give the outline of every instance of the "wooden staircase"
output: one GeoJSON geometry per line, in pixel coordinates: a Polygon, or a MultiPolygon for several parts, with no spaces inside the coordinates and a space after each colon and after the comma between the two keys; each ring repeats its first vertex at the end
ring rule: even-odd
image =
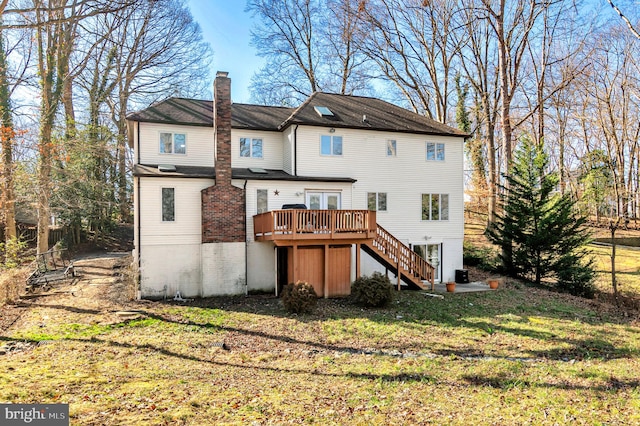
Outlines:
{"type": "Polygon", "coordinates": [[[425,290],[429,288],[423,281],[429,281],[431,292],[434,288],[434,267],[428,262],[379,225],[377,225],[377,231],[376,236],[371,243],[365,243],[361,246],[363,250],[379,262],[398,275],[398,290],[400,290],[401,280],[408,284],[410,288],[425,290]]]}

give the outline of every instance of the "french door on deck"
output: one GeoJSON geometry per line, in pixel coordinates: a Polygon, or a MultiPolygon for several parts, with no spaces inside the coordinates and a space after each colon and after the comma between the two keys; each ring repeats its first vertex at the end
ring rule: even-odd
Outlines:
{"type": "Polygon", "coordinates": [[[308,208],[314,210],[336,210],[341,209],[341,192],[330,192],[310,191],[306,193],[306,203],[308,208]]]}

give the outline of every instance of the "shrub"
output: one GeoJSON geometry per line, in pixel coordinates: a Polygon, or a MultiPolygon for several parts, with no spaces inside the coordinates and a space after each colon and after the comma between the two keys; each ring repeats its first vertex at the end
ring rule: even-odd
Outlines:
{"type": "Polygon", "coordinates": [[[592,260],[585,263],[580,263],[579,257],[572,257],[573,263],[566,262],[556,273],[557,281],[557,286],[560,290],[565,291],[573,295],[588,298],[593,298],[596,290],[594,282],[596,274],[592,260]]]}
{"type": "Polygon", "coordinates": [[[297,281],[299,282],[289,284],[283,289],[282,297],[283,305],[288,312],[297,313],[308,313],[312,312],[316,305],[317,301],[317,295],[312,285],[303,281],[297,281]]]}
{"type": "Polygon", "coordinates": [[[21,262],[21,257],[27,248],[27,242],[23,241],[18,238],[11,238],[5,243],[0,243],[0,254],[4,259],[4,268],[9,269],[15,268],[19,266],[21,262]]]}
{"type": "Polygon", "coordinates": [[[389,278],[379,272],[375,272],[369,277],[360,277],[353,282],[351,288],[352,297],[355,302],[362,305],[370,307],[382,307],[387,305],[393,300],[393,288],[389,278]]]}
{"type": "Polygon", "coordinates": [[[475,266],[483,270],[491,272],[498,272],[500,268],[499,267],[500,260],[496,252],[490,248],[485,248],[476,246],[469,242],[463,242],[463,261],[466,266],[475,266]]]}

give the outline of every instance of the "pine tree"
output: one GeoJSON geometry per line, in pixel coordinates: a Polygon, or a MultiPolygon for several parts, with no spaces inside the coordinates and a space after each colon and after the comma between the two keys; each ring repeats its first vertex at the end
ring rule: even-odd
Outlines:
{"type": "Polygon", "coordinates": [[[503,212],[498,214],[496,222],[487,229],[487,235],[491,241],[501,246],[504,252],[512,252],[511,258],[502,257],[503,267],[508,274],[531,280],[538,284],[545,278],[552,277],[557,279],[558,286],[573,293],[589,296],[593,293],[592,284],[594,273],[591,263],[587,259],[586,245],[590,240],[590,235],[585,227],[586,217],[578,214],[574,202],[568,194],[556,193],[558,178],[556,174],[547,172],[548,158],[541,147],[527,138],[522,141],[515,155],[510,174],[506,177],[510,190],[508,198],[502,198],[503,212]]]}

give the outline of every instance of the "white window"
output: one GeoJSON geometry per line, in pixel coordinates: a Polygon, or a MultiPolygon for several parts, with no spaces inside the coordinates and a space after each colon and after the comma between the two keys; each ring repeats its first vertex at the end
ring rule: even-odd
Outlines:
{"type": "Polygon", "coordinates": [[[171,222],[175,221],[175,188],[162,188],[162,222],[171,222]]]}
{"type": "Polygon", "coordinates": [[[434,221],[441,220],[449,220],[449,198],[448,194],[422,194],[422,220],[430,220],[434,221]]]}
{"type": "Polygon", "coordinates": [[[375,211],[387,211],[387,194],[383,193],[369,192],[367,194],[367,198],[368,210],[375,211]]]}
{"type": "Polygon", "coordinates": [[[395,157],[397,155],[396,144],[396,140],[387,140],[387,156],[395,157]]]}
{"type": "Polygon", "coordinates": [[[440,143],[426,142],[426,161],[445,161],[445,147],[444,143],[440,143]]]}
{"type": "Polygon", "coordinates": [[[167,154],[186,154],[186,135],[182,133],[178,133],[160,132],[160,145],[159,147],[160,153],[167,154]]]}
{"type": "Polygon", "coordinates": [[[257,214],[259,214],[264,213],[268,211],[268,190],[266,189],[257,189],[257,214]]]}
{"type": "Polygon", "coordinates": [[[260,138],[240,138],[240,156],[242,157],[263,158],[263,140],[260,138]]]}
{"type": "Polygon", "coordinates": [[[342,156],[343,151],[342,140],[342,136],[336,136],[322,135],[321,138],[321,150],[320,148],[321,155],[334,156],[342,156]]]}

